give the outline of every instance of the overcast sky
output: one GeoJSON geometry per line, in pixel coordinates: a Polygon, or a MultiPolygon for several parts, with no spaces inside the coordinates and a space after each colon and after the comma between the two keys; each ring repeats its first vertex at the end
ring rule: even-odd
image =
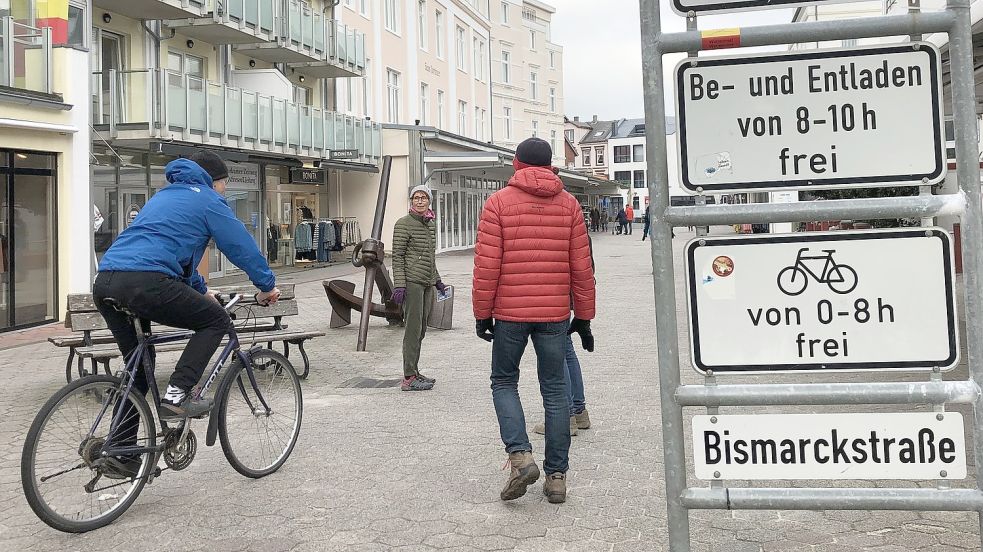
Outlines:
{"type": "MultiPolygon", "coordinates": [[[[638,0],[607,0],[600,2],[589,0],[545,0],[557,9],[552,19],[552,40],[563,47],[565,114],[570,117],[577,116],[588,120],[595,114],[601,119],[639,118],[643,117],[640,29],[638,0]]],[[[794,9],[773,9],[715,16],[700,17],[698,25],[702,30],[790,22],[794,9]]],[[[660,0],[662,4],[662,23],[664,31],[685,31],[685,18],[676,15],[669,6],[668,0],[660,0]]],[[[663,61],[668,73],[683,55],[665,57],[663,61]]],[[[672,112],[671,102],[667,102],[667,109],[672,112]]]]}

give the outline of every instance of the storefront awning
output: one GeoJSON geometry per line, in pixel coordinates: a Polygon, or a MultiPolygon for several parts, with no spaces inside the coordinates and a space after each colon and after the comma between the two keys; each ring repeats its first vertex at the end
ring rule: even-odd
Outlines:
{"type": "MultiPolygon", "coordinates": [[[[440,173],[451,172],[477,178],[506,181],[515,173],[512,163],[514,152],[502,151],[440,152],[431,151],[424,153],[424,162],[427,169],[427,180],[430,181],[440,173]]],[[[582,194],[608,193],[612,195],[617,194],[617,184],[574,171],[561,169],[558,174],[561,180],[570,191],[582,194]]]]}

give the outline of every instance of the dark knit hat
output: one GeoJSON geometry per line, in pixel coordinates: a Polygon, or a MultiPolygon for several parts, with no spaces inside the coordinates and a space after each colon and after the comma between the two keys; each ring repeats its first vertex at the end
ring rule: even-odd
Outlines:
{"type": "Polygon", "coordinates": [[[531,137],[520,143],[516,149],[515,159],[527,165],[533,166],[548,167],[552,165],[552,151],[550,145],[545,141],[539,138],[531,137]]]}
{"type": "Polygon", "coordinates": [[[187,158],[193,161],[203,168],[211,177],[213,182],[219,180],[229,177],[227,165],[217,154],[209,150],[199,150],[187,158]]]}

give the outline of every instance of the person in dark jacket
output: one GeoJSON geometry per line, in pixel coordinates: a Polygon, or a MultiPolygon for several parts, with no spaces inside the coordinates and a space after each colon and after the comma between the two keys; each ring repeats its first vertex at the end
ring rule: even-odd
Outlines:
{"type": "MultiPolygon", "coordinates": [[[[93,296],[96,307],[105,319],[124,357],[137,347],[137,336],[126,315],[107,304],[104,299],[111,298],[146,321],[145,330],[149,331],[149,321],[195,331],[179,360],[161,401],[161,416],[165,419],[179,419],[202,414],[210,408],[210,400],[190,401],[190,390],[198,383],[210,358],[231,326],[230,316],[209,291],[197,268],[211,239],[236,267],[243,269],[260,292],[256,297],[260,303],[276,303],[280,293],[275,284],[275,277],[255,241],[224,199],[228,171],[224,161],[211,151],[203,150],[185,159],[172,160],[165,168],[165,176],[169,184],[154,195],[108,250],[99,264],[99,271],[93,286],[93,296]]],[[[146,394],[149,386],[141,373],[133,383],[139,392],[146,394]]]]}
{"type": "Polygon", "coordinates": [[[644,242],[650,231],[651,226],[650,207],[646,207],[644,211],[643,218],[643,231],[642,240],[644,242]]]}
{"type": "Polygon", "coordinates": [[[617,235],[627,234],[627,215],[625,209],[621,208],[618,212],[616,216],[617,226],[617,235]]]}
{"type": "Polygon", "coordinates": [[[404,378],[401,385],[402,391],[419,391],[432,389],[436,380],[420,373],[418,365],[423,340],[425,336],[427,323],[433,302],[434,290],[444,293],[446,287],[441,280],[435,261],[436,243],[436,230],[435,215],[431,208],[432,191],[424,185],[413,187],[410,194],[411,206],[408,214],[397,221],[395,225],[392,254],[394,289],[391,300],[403,306],[405,326],[403,341],[403,362],[404,378]]]}
{"type": "Polygon", "coordinates": [[[597,232],[600,228],[600,213],[597,207],[595,207],[590,210],[590,217],[591,231],[597,232]]]}

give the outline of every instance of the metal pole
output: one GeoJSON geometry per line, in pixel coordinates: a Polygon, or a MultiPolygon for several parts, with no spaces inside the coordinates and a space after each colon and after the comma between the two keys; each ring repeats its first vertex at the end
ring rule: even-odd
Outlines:
{"type": "Polygon", "coordinates": [[[669,204],[669,181],[665,124],[666,120],[663,75],[661,16],[659,0],[640,0],[641,39],[642,45],[643,86],[646,126],[646,149],[648,172],[648,191],[651,202],[652,231],[651,248],[652,255],[661,404],[661,410],[669,540],[670,552],[690,552],[689,513],[680,498],[686,486],[685,442],[682,409],[675,401],[675,392],[680,382],[677,327],[671,228],[664,214],[669,204]]]}
{"type": "Polygon", "coordinates": [[[926,404],[974,404],[981,390],[974,381],[939,381],[935,382],[874,382],[865,384],[862,389],[852,383],[724,384],[711,386],[699,385],[682,385],[676,392],[676,399],[681,406],[733,406],[810,405],[926,404]]]}
{"type": "MultiPolygon", "coordinates": [[[[980,306],[981,276],[983,272],[983,255],[978,248],[983,242],[983,207],[981,200],[979,156],[979,146],[976,138],[977,126],[974,68],[974,53],[970,7],[970,0],[947,0],[947,9],[954,17],[954,24],[949,36],[952,100],[952,111],[954,116],[957,180],[967,203],[961,222],[966,325],[967,360],[971,379],[979,386],[983,381],[983,313],[980,306]]],[[[974,446],[977,487],[983,489],[983,408],[983,395],[978,395],[974,407],[974,446]]],[[[981,539],[983,537],[983,510],[980,514],[981,539]]]]}
{"type": "MultiPolygon", "coordinates": [[[[945,11],[920,13],[916,15],[904,15],[794,23],[794,30],[787,24],[740,27],[739,42],[740,47],[783,45],[792,43],[817,42],[835,40],[948,32],[953,26],[953,14],[945,11]]],[[[661,53],[682,53],[704,50],[702,33],[698,31],[662,34],[659,41],[661,53]]]]}
{"type": "Polygon", "coordinates": [[[770,204],[729,204],[669,207],[665,214],[669,222],[680,225],[711,225],[749,223],[805,222],[835,218],[856,220],[907,217],[926,217],[960,215],[966,207],[966,195],[958,194],[816,201],[770,204]]]}
{"type": "Polygon", "coordinates": [[[365,281],[364,279],[362,304],[357,343],[357,351],[364,352],[366,348],[367,335],[372,306],[372,298],[374,290],[376,274],[380,264],[379,254],[374,251],[381,251],[382,247],[381,236],[389,187],[392,156],[384,156],[380,184],[372,230],[371,238],[363,243],[363,264],[366,268],[365,281]]]}
{"type": "Polygon", "coordinates": [[[871,489],[825,488],[694,488],[686,490],[683,501],[690,508],[697,509],[820,510],[886,510],[909,511],[975,511],[983,506],[983,492],[974,489],[882,488],[871,489]]]}

